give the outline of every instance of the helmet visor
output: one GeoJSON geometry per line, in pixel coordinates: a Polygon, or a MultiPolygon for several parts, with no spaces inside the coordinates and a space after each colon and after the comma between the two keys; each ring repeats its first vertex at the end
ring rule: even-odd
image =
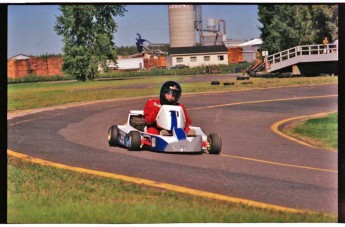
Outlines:
{"type": "Polygon", "coordinates": [[[173,89],[168,89],[165,94],[167,94],[171,95],[176,98],[176,96],[177,98],[179,94],[179,90],[175,88],[173,89]]]}
{"type": "Polygon", "coordinates": [[[180,91],[178,88],[174,87],[169,87],[169,89],[167,89],[165,93],[165,97],[167,101],[172,102],[177,101],[179,99],[180,91]]]}

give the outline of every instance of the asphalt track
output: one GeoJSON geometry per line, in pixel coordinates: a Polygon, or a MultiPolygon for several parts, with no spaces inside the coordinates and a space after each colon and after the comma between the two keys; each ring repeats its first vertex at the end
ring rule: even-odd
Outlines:
{"type": "Polygon", "coordinates": [[[264,89],[198,94],[184,94],[180,101],[186,106],[195,126],[199,126],[207,133],[216,132],[222,136],[223,148],[220,155],[200,154],[168,154],[145,151],[131,152],[123,148],[109,147],[107,143],[107,129],[114,124],[122,124],[126,121],[129,110],[142,110],[147,97],[141,98],[96,102],[85,105],[68,106],[23,114],[9,114],[8,119],[8,149],[28,156],[66,165],[101,172],[111,173],[148,180],[154,184],[167,184],[195,190],[195,194],[204,192],[222,196],[301,210],[320,211],[337,214],[338,192],[337,152],[314,148],[279,135],[280,124],[286,124],[285,119],[296,118],[322,113],[336,112],[338,108],[338,85],[323,85],[264,89]]]}

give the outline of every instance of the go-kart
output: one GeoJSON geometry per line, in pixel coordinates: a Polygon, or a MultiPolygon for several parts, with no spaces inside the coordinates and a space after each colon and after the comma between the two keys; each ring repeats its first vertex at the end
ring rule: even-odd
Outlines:
{"type": "Polygon", "coordinates": [[[156,124],[160,129],[164,130],[165,134],[161,135],[152,134],[147,132],[147,126],[145,123],[145,119],[142,110],[131,110],[128,117],[126,125],[112,125],[108,131],[108,142],[110,146],[121,146],[126,148],[131,151],[145,149],[153,151],[162,152],[207,152],[211,154],[218,154],[221,152],[222,144],[221,138],[218,134],[212,133],[208,136],[202,131],[200,127],[189,126],[192,132],[196,132],[191,135],[187,135],[184,130],[185,124],[185,116],[181,106],[167,105],[162,105],[156,117],[156,124]]]}

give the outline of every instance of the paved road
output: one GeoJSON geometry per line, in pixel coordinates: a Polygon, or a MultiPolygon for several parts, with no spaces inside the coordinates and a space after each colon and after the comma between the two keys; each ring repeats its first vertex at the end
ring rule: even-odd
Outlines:
{"type": "Polygon", "coordinates": [[[302,87],[263,89],[247,91],[224,92],[212,94],[184,95],[181,101],[187,106],[194,125],[199,126],[207,133],[216,132],[223,137],[223,149],[220,155],[201,154],[197,155],[165,154],[146,151],[130,152],[123,148],[109,147],[107,143],[107,130],[111,124],[124,124],[130,109],[142,109],[147,98],[143,99],[118,100],[40,112],[13,118],[8,120],[8,149],[32,156],[68,165],[138,177],[225,195],[293,208],[337,213],[337,153],[329,151],[307,147],[279,136],[270,129],[271,125],[283,119],[325,112],[337,111],[337,85],[323,85],[302,87]]]}

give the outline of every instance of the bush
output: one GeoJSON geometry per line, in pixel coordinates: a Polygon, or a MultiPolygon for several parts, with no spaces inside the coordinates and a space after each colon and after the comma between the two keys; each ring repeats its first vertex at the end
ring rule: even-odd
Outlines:
{"type": "MultiPolygon", "coordinates": [[[[195,75],[204,74],[205,72],[206,66],[200,66],[198,67],[187,68],[177,69],[163,69],[155,68],[148,70],[149,69],[144,69],[137,71],[117,71],[99,74],[95,77],[98,78],[105,78],[128,77],[146,76],[177,75],[195,75]]],[[[233,73],[237,73],[236,70],[240,68],[243,69],[247,68],[250,64],[251,63],[237,63],[239,64],[221,65],[210,65],[209,68],[215,68],[219,69],[221,75],[222,74],[233,73]]]]}

